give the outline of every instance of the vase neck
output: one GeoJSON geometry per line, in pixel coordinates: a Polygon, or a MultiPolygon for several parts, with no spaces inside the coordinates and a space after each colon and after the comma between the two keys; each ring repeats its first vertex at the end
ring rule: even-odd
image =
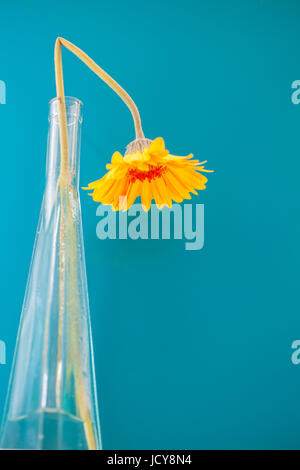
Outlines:
{"type": "MultiPolygon", "coordinates": [[[[65,97],[68,135],[68,146],[69,168],[72,183],[78,190],[79,180],[79,161],[81,134],[82,112],[82,104],[80,100],[72,97],[65,97]]],[[[56,186],[60,171],[61,158],[60,157],[60,137],[59,126],[58,103],[58,99],[55,98],[49,102],[49,125],[48,140],[47,163],[47,168],[46,172],[47,180],[47,185],[56,186]]]]}

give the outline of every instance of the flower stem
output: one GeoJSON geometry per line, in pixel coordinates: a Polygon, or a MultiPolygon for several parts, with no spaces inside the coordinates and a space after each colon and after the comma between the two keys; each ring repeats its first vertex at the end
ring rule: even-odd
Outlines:
{"type": "Polygon", "coordinates": [[[64,87],[62,63],[61,50],[62,45],[68,49],[80,59],[84,63],[109,86],[116,92],[128,107],[132,115],[134,122],[136,137],[136,139],[140,139],[144,138],[139,111],[133,100],[125,90],[108,74],[93,61],[88,55],[75,45],[63,38],[58,37],[55,46],[55,68],[56,84],[58,103],[58,109],[60,129],[61,149],[61,175],[66,175],[66,171],[68,166],[68,147],[67,124],[65,102],[64,87]]]}

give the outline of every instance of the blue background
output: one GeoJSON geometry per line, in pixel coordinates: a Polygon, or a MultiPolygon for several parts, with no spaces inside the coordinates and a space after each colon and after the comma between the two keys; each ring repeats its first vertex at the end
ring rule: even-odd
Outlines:
{"type": "MultiPolygon", "coordinates": [[[[193,198],[193,203],[205,203],[205,247],[199,251],[184,251],[184,240],[115,240],[101,241],[96,237],[97,205],[82,191],[81,196],[87,268],[103,440],[105,449],[254,449],[300,449],[300,367],[291,363],[291,342],[300,338],[299,239],[300,106],[291,103],[291,83],[300,77],[300,3],[295,0],[184,0],[129,0],[25,2],[0,0],[0,78],[7,84],[7,105],[0,105],[1,207],[0,253],[1,257],[1,299],[0,338],[7,344],[7,365],[0,365],[0,414],[2,412],[44,185],[48,102],[55,95],[53,53],[55,38],[62,35],[83,49],[120,82],[133,97],[140,108],[147,137],[163,136],[171,152],[180,155],[192,152],[216,171],[209,178],[207,190],[193,198]]],[[[133,138],[132,123],[127,109],[116,96],[68,51],[63,51],[66,93],[81,99],[85,103],[81,158],[81,185],[104,175],[105,165],[115,150],[122,151],[133,138]]]]}

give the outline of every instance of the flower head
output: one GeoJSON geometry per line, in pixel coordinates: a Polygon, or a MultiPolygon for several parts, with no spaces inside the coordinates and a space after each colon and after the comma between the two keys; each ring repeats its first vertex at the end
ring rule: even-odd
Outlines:
{"type": "Polygon", "coordinates": [[[94,200],[105,205],[111,205],[114,210],[121,210],[125,211],[131,207],[137,197],[141,196],[141,202],[144,210],[148,211],[154,198],[159,209],[165,206],[172,207],[172,201],[179,203],[186,199],[191,199],[190,193],[198,194],[196,190],[203,190],[208,179],[201,173],[210,171],[203,168],[206,161],[200,162],[191,158],[192,154],[185,157],[171,155],[165,147],[164,140],[159,136],[152,142],[148,140],[136,141],[130,144],[124,157],[118,152],[114,152],[110,164],[105,165],[109,171],[100,179],[88,185],[87,190],[94,190],[91,194],[94,200]]]}

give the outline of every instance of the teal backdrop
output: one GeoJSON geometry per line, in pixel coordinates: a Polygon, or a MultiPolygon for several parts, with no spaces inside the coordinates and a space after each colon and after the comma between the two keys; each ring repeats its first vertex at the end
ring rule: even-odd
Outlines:
{"type": "MultiPolygon", "coordinates": [[[[292,341],[300,339],[299,251],[300,159],[300,105],[292,104],[292,82],[300,78],[300,3],[296,0],[157,0],[13,1],[0,0],[0,78],[7,86],[6,104],[0,105],[1,205],[1,296],[0,339],[6,343],[6,365],[0,365],[0,415],[2,413],[45,180],[48,101],[55,96],[53,53],[56,36],[63,36],[83,49],[120,82],[133,97],[140,108],[147,138],[162,136],[172,153],[182,155],[192,152],[216,172],[209,177],[207,189],[191,200],[205,205],[205,245],[201,251],[185,251],[183,240],[99,240],[96,235],[98,204],[81,191],[86,258],[103,442],[106,449],[300,449],[300,367],[291,363],[292,341]]],[[[119,98],[69,52],[63,51],[66,93],[84,101],[81,164],[81,186],[102,176],[114,150],[123,151],[134,136],[130,114],[119,98]]]]}

